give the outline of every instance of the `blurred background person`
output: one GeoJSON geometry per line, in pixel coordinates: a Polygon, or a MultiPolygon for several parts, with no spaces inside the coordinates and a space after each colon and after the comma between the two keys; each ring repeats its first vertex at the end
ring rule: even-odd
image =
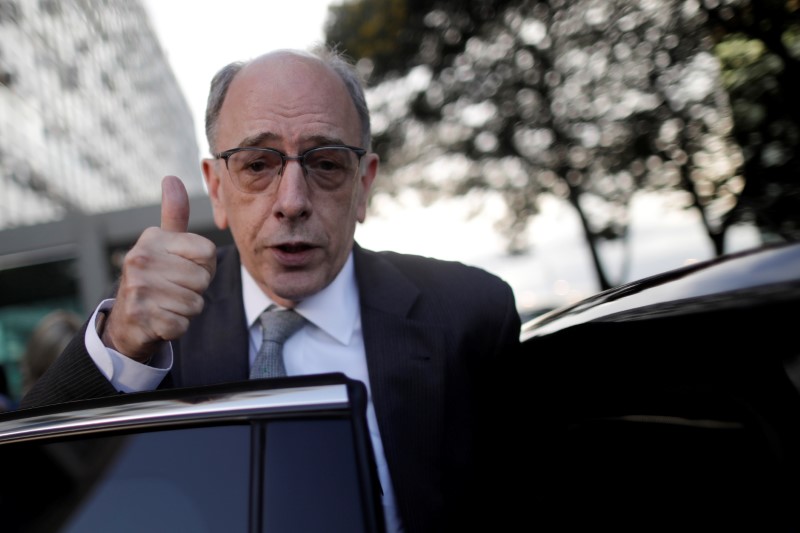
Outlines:
{"type": "Polygon", "coordinates": [[[22,382],[22,395],[26,394],[31,387],[47,369],[63,350],[72,337],[79,331],[82,324],[81,319],[72,312],[64,310],[56,310],[47,314],[38,322],[27,343],[25,351],[20,362],[20,367],[22,382]]]}
{"type": "Polygon", "coordinates": [[[8,384],[5,367],[0,364],[0,412],[12,410],[16,408],[16,404],[11,396],[8,384]]]}

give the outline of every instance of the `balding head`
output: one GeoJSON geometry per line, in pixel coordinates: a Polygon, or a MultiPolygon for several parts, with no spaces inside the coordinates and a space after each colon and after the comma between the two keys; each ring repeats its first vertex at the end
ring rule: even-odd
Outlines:
{"type": "Polygon", "coordinates": [[[212,79],[207,104],[205,119],[205,130],[211,153],[217,153],[223,148],[217,145],[217,128],[221,109],[232,81],[245,68],[249,66],[268,65],[270,61],[294,59],[314,60],[325,66],[338,76],[348,93],[360,121],[361,132],[360,145],[369,150],[371,145],[371,130],[369,113],[360,76],[351,61],[344,55],[336,50],[325,47],[319,47],[310,52],[292,49],[283,49],[267,53],[247,62],[234,62],[222,68],[212,79]]]}

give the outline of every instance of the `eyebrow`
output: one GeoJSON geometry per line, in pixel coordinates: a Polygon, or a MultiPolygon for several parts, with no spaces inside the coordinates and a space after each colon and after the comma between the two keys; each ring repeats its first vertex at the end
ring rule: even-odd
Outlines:
{"type": "MultiPolygon", "coordinates": [[[[279,136],[272,132],[263,132],[258,134],[244,138],[238,145],[240,147],[260,147],[266,144],[280,140],[279,136]]],[[[333,145],[345,145],[342,139],[334,137],[330,137],[323,135],[316,135],[303,139],[300,144],[313,144],[312,148],[316,146],[333,145]]]]}
{"type": "Polygon", "coordinates": [[[280,138],[277,134],[269,132],[264,132],[256,135],[247,137],[241,141],[238,145],[240,147],[258,147],[270,141],[278,140],[280,138]]]}

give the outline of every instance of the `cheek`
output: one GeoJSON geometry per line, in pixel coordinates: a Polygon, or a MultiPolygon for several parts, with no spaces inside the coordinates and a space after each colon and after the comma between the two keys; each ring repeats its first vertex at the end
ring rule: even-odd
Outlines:
{"type": "Polygon", "coordinates": [[[236,191],[227,191],[220,196],[226,220],[232,234],[237,243],[241,245],[254,240],[263,224],[266,205],[265,199],[260,200],[259,196],[244,196],[236,191]]]}
{"type": "Polygon", "coordinates": [[[237,228],[240,230],[248,231],[248,229],[261,226],[265,216],[263,206],[257,202],[237,200],[238,201],[229,202],[226,206],[229,221],[232,229],[237,228]]]}
{"type": "Polygon", "coordinates": [[[327,226],[330,230],[339,234],[345,234],[351,231],[358,219],[361,218],[361,196],[358,191],[354,190],[342,191],[342,194],[331,196],[324,204],[324,206],[318,206],[316,211],[322,215],[325,220],[327,226]]]}

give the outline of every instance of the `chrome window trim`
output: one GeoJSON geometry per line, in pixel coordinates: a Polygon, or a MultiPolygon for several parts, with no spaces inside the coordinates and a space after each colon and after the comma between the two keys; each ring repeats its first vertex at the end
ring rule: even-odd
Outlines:
{"type": "Polygon", "coordinates": [[[244,419],[256,416],[282,414],[305,414],[321,410],[336,410],[347,409],[350,405],[347,387],[344,383],[276,389],[263,389],[203,395],[199,395],[190,402],[183,398],[150,400],[122,403],[118,405],[99,407],[79,408],[0,422],[0,444],[45,438],[56,434],[60,436],[83,434],[94,432],[206,421],[244,419]]]}

